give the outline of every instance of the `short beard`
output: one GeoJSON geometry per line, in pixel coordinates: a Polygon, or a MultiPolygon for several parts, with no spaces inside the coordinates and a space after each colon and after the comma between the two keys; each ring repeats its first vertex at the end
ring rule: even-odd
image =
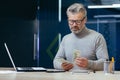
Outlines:
{"type": "Polygon", "coordinates": [[[72,32],[72,33],[77,34],[78,34],[83,30],[79,29],[81,30],[73,31],[72,32]]]}
{"type": "Polygon", "coordinates": [[[70,31],[75,34],[79,34],[83,29],[85,27],[82,27],[82,28],[76,31],[70,31]]]}

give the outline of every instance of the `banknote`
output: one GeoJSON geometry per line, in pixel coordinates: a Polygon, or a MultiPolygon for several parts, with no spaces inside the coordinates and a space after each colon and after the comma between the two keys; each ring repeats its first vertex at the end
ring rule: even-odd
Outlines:
{"type": "Polygon", "coordinates": [[[58,61],[63,63],[64,62],[70,63],[70,62],[62,58],[57,59],[58,61]]]}
{"type": "Polygon", "coordinates": [[[75,59],[78,57],[80,57],[80,50],[75,49],[73,53],[74,60],[75,59]]]}

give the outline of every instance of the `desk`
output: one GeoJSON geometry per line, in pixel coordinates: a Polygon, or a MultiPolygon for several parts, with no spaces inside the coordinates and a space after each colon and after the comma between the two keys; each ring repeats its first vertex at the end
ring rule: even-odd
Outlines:
{"type": "MultiPolygon", "coordinates": [[[[120,78],[120,71],[116,71],[115,74],[110,74],[106,75],[102,72],[104,71],[99,71],[95,73],[91,72],[89,73],[91,74],[80,74],[82,73],[78,74],[73,74],[70,72],[53,73],[39,72],[19,72],[5,73],[0,73],[0,80],[119,80],[120,78]]],[[[8,69],[6,69],[0,68],[0,72],[1,71],[5,70],[3,71],[8,71],[8,69]]]]}

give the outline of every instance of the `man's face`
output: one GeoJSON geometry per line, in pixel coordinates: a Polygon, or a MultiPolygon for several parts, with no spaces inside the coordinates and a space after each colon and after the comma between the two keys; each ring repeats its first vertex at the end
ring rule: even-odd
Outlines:
{"type": "Polygon", "coordinates": [[[75,14],[69,13],[68,16],[68,23],[71,31],[76,34],[80,33],[84,27],[84,26],[86,22],[86,18],[83,13],[79,13],[75,14]]]}

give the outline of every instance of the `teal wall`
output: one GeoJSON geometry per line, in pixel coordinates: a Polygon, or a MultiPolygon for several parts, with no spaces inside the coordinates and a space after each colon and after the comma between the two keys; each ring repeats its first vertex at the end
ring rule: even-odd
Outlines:
{"type": "Polygon", "coordinates": [[[53,3],[49,4],[50,2],[49,0],[47,4],[46,1],[41,1],[40,19],[40,66],[44,66],[49,68],[53,68],[53,59],[57,51],[58,47],[58,33],[61,33],[62,37],[66,34],[70,33],[70,31],[67,23],[66,10],[69,5],[75,2],[79,2],[83,3],[86,7],[88,11],[88,18],[87,27],[97,31],[101,33],[105,38],[107,43],[110,60],[112,58],[110,57],[115,57],[116,62],[115,65],[116,70],[119,70],[120,68],[120,67],[118,67],[120,64],[118,63],[119,61],[119,46],[118,38],[119,40],[119,35],[116,34],[119,33],[119,30],[117,30],[120,24],[119,19],[120,18],[108,17],[96,17],[94,16],[101,15],[110,15],[115,14],[113,15],[119,14],[119,9],[89,9],[87,8],[88,4],[99,4],[103,4],[99,1],[99,3],[98,3],[94,1],[89,1],[89,3],[85,0],[82,0],[62,1],[62,13],[61,22],[58,21],[58,2],[57,0],[53,0],[53,3]],[[46,5],[43,5],[44,4],[46,5]]]}

